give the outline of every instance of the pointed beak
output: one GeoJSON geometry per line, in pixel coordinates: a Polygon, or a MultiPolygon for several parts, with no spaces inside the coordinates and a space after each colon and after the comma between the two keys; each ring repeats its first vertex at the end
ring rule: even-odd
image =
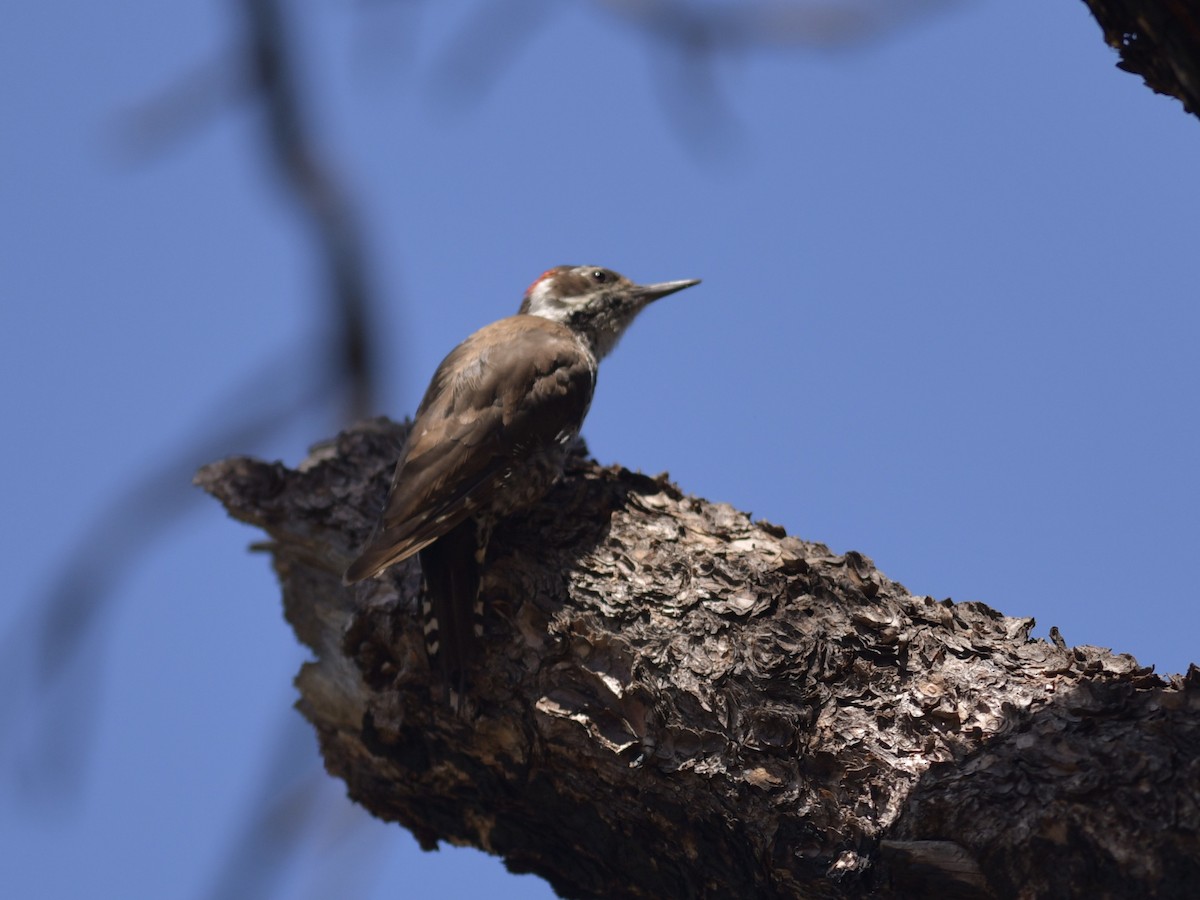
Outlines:
{"type": "Polygon", "coordinates": [[[646,304],[671,294],[700,283],[700,279],[689,279],[646,285],[639,285],[636,290],[636,296],[642,303],[646,304]]]}

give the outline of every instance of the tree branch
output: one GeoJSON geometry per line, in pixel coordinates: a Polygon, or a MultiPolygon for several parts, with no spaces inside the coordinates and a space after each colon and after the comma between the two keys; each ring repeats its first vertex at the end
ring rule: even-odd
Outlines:
{"type": "Polygon", "coordinates": [[[1119,68],[1142,77],[1146,85],[1156,92],[1175,97],[1183,103],[1185,112],[1200,116],[1200,5],[1183,0],[1084,0],[1103,31],[1106,43],[1120,52],[1119,68]]]}
{"type": "Polygon", "coordinates": [[[381,508],[404,428],[378,419],[358,426],[315,450],[296,470],[241,457],[213,463],[196,477],[237,518],[266,530],[289,622],[316,656],[299,673],[300,708],[318,732],[326,766],[373,815],[405,825],[428,850],[442,840],[502,855],[512,871],[539,873],[567,897],[1024,896],[1192,896],[1200,868],[1200,669],[1165,682],[1126,655],[1029,639],[1033,620],[1005,617],[983,605],[912,596],[856,552],[839,555],[723,505],[685,496],[670,483],[573,456],[567,476],[537,509],[496,529],[485,577],[490,622],[462,717],[442,701],[425,661],[418,608],[420,578],[415,560],[355,589],[342,587],[339,575],[381,508]]]}

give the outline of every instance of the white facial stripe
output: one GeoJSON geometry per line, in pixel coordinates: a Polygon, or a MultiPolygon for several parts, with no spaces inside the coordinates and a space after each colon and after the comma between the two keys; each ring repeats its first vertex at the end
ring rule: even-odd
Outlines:
{"type": "Polygon", "coordinates": [[[568,307],[554,299],[551,292],[553,277],[546,277],[541,280],[533,287],[529,298],[530,304],[528,313],[559,322],[565,322],[568,316],[568,307]]]}

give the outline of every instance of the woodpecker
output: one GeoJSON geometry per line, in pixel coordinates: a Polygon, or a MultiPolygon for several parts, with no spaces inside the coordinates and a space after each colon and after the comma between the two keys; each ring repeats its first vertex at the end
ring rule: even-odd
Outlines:
{"type": "Polygon", "coordinates": [[[419,407],[393,477],[386,507],[369,541],[345,572],[344,583],[352,584],[376,575],[418,553],[426,587],[424,608],[426,650],[457,702],[481,627],[480,577],[492,529],[498,520],[537,503],[561,475],[568,448],[579,432],[593,397],[599,361],[610,352],[637,315],[653,301],[699,283],[689,279],[641,286],[608,269],[594,266],[558,266],[545,272],[526,290],[518,314],[489,324],[462,341],[439,365],[419,407]]]}

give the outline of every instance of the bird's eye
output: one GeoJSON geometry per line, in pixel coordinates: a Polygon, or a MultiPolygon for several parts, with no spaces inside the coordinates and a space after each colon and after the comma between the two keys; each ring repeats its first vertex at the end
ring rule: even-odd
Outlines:
{"type": "Polygon", "coordinates": [[[609,278],[608,273],[603,270],[598,269],[592,271],[591,276],[593,280],[599,283],[607,282],[609,278]]]}

